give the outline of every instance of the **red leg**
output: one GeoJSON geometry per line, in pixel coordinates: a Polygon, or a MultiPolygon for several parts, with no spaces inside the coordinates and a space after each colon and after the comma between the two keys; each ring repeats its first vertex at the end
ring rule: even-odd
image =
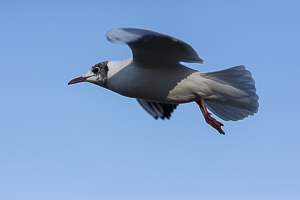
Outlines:
{"type": "Polygon", "coordinates": [[[217,130],[220,134],[224,134],[225,136],[225,132],[221,129],[221,126],[225,126],[222,123],[217,121],[217,120],[210,116],[212,114],[207,111],[205,103],[203,98],[200,94],[199,97],[200,95],[200,101],[196,101],[196,102],[199,106],[205,119],[207,123],[217,130]]]}

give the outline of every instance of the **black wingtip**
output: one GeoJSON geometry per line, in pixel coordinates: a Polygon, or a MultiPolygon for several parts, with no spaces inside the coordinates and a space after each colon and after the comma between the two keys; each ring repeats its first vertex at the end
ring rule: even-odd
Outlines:
{"type": "Polygon", "coordinates": [[[152,116],[156,119],[160,119],[159,118],[163,120],[166,119],[170,119],[172,112],[177,108],[178,104],[171,104],[161,103],[149,101],[142,99],[137,99],[137,100],[142,107],[152,116]]]}
{"type": "Polygon", "coordinates": [[[156,110],[161,110],[163,111],[159,114],[162,115],[158,117],[163,120],[166,119],[170,120],[171,115],[178,105],[179,104],[171,104],[157,103],[151,102],[151,107],[155,106],[158,109],[156,110]]]}

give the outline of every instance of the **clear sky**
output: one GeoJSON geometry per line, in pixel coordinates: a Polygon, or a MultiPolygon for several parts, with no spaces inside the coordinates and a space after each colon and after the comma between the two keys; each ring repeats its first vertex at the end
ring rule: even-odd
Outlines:
{"type": "Polygon", "coordinates": [[[300,162],[299,99],[300,11],[300,1],[229,1],[130,1],[33,1],[0,0],[0,7],[0,192],[0,199],[7,200],[78,200],[83,199],[96,200],[179,200],[183,199],[194,200],[263,200],[300,199],[300,162]],[[96,63],[108,60],[120,60],[132,55],[127,45],[113,44],[106,40],[105,35],[108,30],[120,27],[143,28],[167,34],[185,41],[196,49],[204,64],[186,64],[193,68],[206,72],[219,70],[243,64],[251,71],[256,82],[260,106],[257,114],[237,122],[223,122],[226,135],[221,135],[206,123],[196,103],[180,105],[173,114],[171,120],[155,120],[140,107],[136,100],[124,97],[89,83],[66,85],[71,79],[83,75],[96,63]]]}

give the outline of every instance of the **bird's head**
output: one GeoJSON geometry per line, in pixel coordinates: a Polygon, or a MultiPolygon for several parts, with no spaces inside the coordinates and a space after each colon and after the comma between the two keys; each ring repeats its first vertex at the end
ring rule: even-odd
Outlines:
{"type": "Polygon", "coordinates": [[[108,70],[108,66],[107,65],[108,61],[107,61],[96,64],[92,67],[84,76],[76,78],[72,80],[68,83],[68,85],[77,83],[82,82],[89,82],[93,83],[102,87],[106,87],[107,77],[108,70]]]}

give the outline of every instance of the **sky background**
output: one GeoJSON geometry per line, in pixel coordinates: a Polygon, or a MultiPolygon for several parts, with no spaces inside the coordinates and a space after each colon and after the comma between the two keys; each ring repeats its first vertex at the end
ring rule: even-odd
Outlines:
{"type": "Polygon", "coordinates": [[[300,199],[300,162],[299,99],[300,11],[300,1],[255,1],[157,1],[153,0],[148,2],[128,0],[124,1],[28,1],[0,0],[0,189],[0,199],[7,200],[79,200],[83,199],[124,200],[179,200],[183,199],[194,200],[260,200],[300,199]],[[66,85],[70,80],[84,74],[96,63],[108,60],[120,60],[131,56],[131,51],[126,45],[114,44],[106,40],[105,35],[108,30],[121,27],[143,28],[167,34],[189,43],[204,60],[204,64],[186,64],[191,67],[204,72],[216,71],[243,64],[251,71],[256,83],[260,106],[257,114],[237,122],[224,122],[225,137],[206,123],[196,103],[180,105],[173,114],[171,120],[155,120],[140,107],[136,100],[124,97],[89,83],[66,85]]]}

